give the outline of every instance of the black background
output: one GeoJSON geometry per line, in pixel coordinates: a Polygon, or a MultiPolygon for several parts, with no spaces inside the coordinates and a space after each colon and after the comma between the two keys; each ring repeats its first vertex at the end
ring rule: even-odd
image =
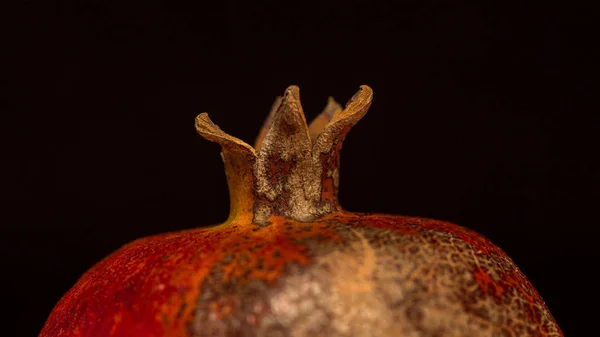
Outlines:
{"type": "Polygon", "coordinates": [[[252,143],[275,95],[281,95],[288,84],[299,84],[306,117],[311,120],[322,108],[330,94],[344,104],[363,83],[372,86],[375,96],[370,112],[349,134],[342,153],[341,202],[349,210],[417,215],[452,221],[480,232],[504,249],[534,283],[567,336],[583,335],[598,318],[586,305],[598,300],[594,269],[598,264],[598,222],[593,215],[600,198],[595,139],[600,128],[591,106],[594,41],[583,34],[591,29],[592,13],[547,3],[509,1],[477,3],[454,1],[325,2],[281,1],[272,3],[231,1],[157,3],[153,1],[5,2],[2,12],[1,169],[0,242],[3,303],[13,316],[7,321],[23,336],[37,335],[54,304],[92,264],[130,240],[151,234],[217,223],[227,217],[228,197],[218,146],[202,139],[194,130],[194,117],[205,110],[226,132],[252,143]]]}

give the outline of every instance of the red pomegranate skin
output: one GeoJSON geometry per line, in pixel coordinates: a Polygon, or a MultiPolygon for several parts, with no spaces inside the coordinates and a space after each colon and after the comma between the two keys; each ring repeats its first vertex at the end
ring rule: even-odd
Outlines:
{"type": "Polygon", "coordinates": [[[480,234],[449,222],[415,217],[346,212],[337,203],[339,153],[344,135],[366,112],[373,96],[369,87],[362,87],[343,110],[332,99],[323,113],[308,127],[305,122],[297,87],[290,87],[274,106],[254,149],[221,131],[204,115],[198,116],[197,125],[200,134],[222,146],[231,199],[231,215],[224,224],[147,237],[127,244],[88,270],[55,306],[39,337],[129,337],[282,336],[305,337],[370,336],[374,337],[501,336],[563,336],[551,313],[533,286],[504,252],[480,234]]]}
{"type": "Polygon", "coordinates": [[[248,336],[296,336],[320,335],[347,336],[562,336],[544,302],[526,278],[503,251],[479,234],[451,223],[414,217],[339,212],[327,216],[314,223],[299,223],[282,217],[266,226],[233,223],[214,228],[196,229],[144,238],[130,243],[96,265],[59,301],[40,336],[114,337],[248,336]],[[298,305],[301,300],[311,311],[285,312],[281,307],[298,305]],[[350,334],[335,330],[330,321],[337,319],[344,325],[352,325],[350,334]],[[368,308],[376,317],[362,313],[359,308],[369,302],[368,297],[379,305],[368,308]],[[300,290],[302,284],[317,283],[322,290],[300,290]],[[347,298],[347,304],[327,299],[336,293],[347,298]],[[354,308],[358,312],[350,318],[335,318],[354,308]]]}

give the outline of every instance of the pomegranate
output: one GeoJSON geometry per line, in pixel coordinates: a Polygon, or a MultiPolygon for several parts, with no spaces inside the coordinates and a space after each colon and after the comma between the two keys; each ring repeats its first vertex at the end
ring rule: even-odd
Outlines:
{"type": "Polygon", "coordinates": [[[331,98],[325,110],[308,126],[299,99],[299,89],[292,85],[274,104],[254,147],[223,132],[203,113],[196,118],[196,130],[205,138],[220,144],[230,193],[230,217],[222,224],[148,237],[129,243],[94,266],[67,292],[52,311],[40,335],[44,337],[71,336],[151,337],[220,336],[563,336],[561,331],[541,297],[509,257],[489,240],[473,231],[447,222],[416,217],[346,212],[338,204],[339,153],[346,134],[365,114],[371,103],[373,90],[364,85],[343,108],[331,98]]]}

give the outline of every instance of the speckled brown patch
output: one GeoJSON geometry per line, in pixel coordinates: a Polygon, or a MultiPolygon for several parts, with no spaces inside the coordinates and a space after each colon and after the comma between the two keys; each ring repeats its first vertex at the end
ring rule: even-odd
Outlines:
{"type": "MultiPolygon", "coordinates": [[[[202,285],[193,323],[190,327],[193,337],[212,336],[428,336],[562,336],[544,303],[534,290],[521,281],[524,277],[510,259],[499,253],[484,254],[480,246],[491,244],[483,238],[479,239],[479,246],[461,239],[459,235],[428,228],[459,227],[450,224],[415,218],[370,216],[333,217],[306,226],[324,226],[334,234],[335,240],[319,235],[309,235],[294,242],[300,247],[304,247],[310,263],[304,264],[293,261],[287,264],[279,277],[273,283],[257,279],[224,281],[223,266],[231,261],[223,261],[215,266],[202,285]]],[[[292,230],[276,222],[271,226],[282,226],[277,230],[281,236],[294,235],[300,226],[297,222],[292,230]]],[[[464,229],[476,240],[475,233],[464,229]]]]}

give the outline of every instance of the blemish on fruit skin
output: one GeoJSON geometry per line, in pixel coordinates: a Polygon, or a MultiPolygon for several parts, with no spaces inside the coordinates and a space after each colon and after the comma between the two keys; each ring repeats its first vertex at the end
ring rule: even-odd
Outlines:
{"type": "MultiPolygon", "coordinates": [[[[526,316],[543,326],[543,336],[556,336],[557,331],[544,308],[543,301],[537,297],[525,297],[511,280],[520,276],[499,273],[493,276],[477,268],[477,264],[511,264],[510,260],[502,254],[477,254],[480,246],[488,244],[484,238],[479,239],[473,234],[467,242],[444,231],[432,229],[443,228],[437,220],[435,226],[422,222],[426,220],[407,217],[394,217],[394,221],[389,221],[392,216],[370,215],[366,216],[349,213],[335,213],[309,225],[314,229],[301,240],[293,240],[300,233],[285,231],[290,222],[274,221],[272,230],[279,236],[286,236],[294,242],[299,253],[308,259],[306,264],[295,264],[294,270],[312,270],[320,275],[329,273],[338,274],[340,266],[352,266],[358,268],[343,278],[347,281],[339,284],[338,291],[398,287],[410,290],[410,283],[393,285],[386,283],[386,279],[402,279],[403,268],[395,268],[395,262],[389,258],[398,258],[407,270],[413,255],[420,261],[429,261],[431,265],[418,267],[421,296],[419,301],[442,296],[449,290],[430,288],[435,283],[453,284],[457,293],[467,279],[472,279],[477,290],[471,287],[470,295],[465,297],[463,315],[477,315],[479,303],[489,306],[488,312],[496,312],[505,304],[515,300],[531,302],[523,307],[508,307],[501,313],[509,323],[520,324],[519,317],[526,316]],[[344,252],[350,247],[364,247],[366,241],[370,250],[359,249],[372,264],[364,264],[360,259],[352,263],[342,262],[337,257],[324,264],[316,264],[323,255],[346,256],[344,252]],[[447,245],[447,249],[435,250],[421,248],[424,241],[436,242],[435,247],[447,245]],[[465,269],[465,274],[457,274],[456,279],[449,278],[453,270],[465,269]],[[357,283],[346,277],[366,277],[357,283]],[[440,254],[452,254],[455,259],[447,258],[440,254]],[[324,237],[320,234],[323,230],[329,233],[324,237]],[[472,240],[482,240],[476,246],[472,240]],[[389,253],[398,254],[382,258],[389,253]],[[360,271],[368,266],[370,271],[360,271]],[[395,246],[390,246],[388,242],[395,242],[395,246]],[[458,268],[449,266],[464,266],[458,268]]],[[[204,281],[202,289],[217,298],[226,290],[227,295],[250,300],[246,292],[252,292],[258,280],[264,285],[275,284],[271,289],[279,289],[291,275],[301,275],[290,271],[289,264],[285,264],[274,279],[258,274],[246,279],[235,278],[235,283],[228,282],[225,277],[219,276],[219,282],[214,282],[210,273],[204,281]]],[[[237,312],[228,318],[223,318],[223,322],[243,322],[256,327],[254,319],[248,319],[253,313],[252,309],[239,308],[237,312]]],[[[238,274],[243,275],[245,270],[253,273],[259,263],[251,264],[239,260],[234,265],[231,261],[216,267],[212,271],[226,269],[236,266],[238,274]]],[[[273,243],[262,251],[252,251],[266,261],[274,259],[273,243]]],[[[402,303],[410,302],[410,292],[404,291],[398,302],[390,303],[390,308],[402,308],[402,303]]],[[[270,296],[284,296],[284,294],[275,295],[275,290],[269,290],[257,304],[264,306],[270,296]]],[[[212,324],[199,315],[194,319],[196,327],[212,324]]],[[[268,307],[260,319],[273,320],[271,311],[268,307]]],[[[481,322],[480,327],[491,331],[495,329],[494,324],[481,322]]],[[[293,334],[302,324],[298,326],[288,326],[286,331],[293,334]]],[[[431,320],[430,312],[425,308],[423,320],[431,320]]],[[[196,302],[201,313],[206,299],[196,302]]],[[[302,322],[304,316],[294,316],[294,321],[302,322]]],[[[444,223],[444,229],[457,225],[444,223]]],[[[335,315],[329,312],[327,317],[334,319],[335,315]]],[[[327,280],[319,286],[327,288],[327,280]]],[[[222,323],[229,327],[238,323],[222,323]]],[[[503,266],[497,270],[511,269],[503,266]]],[[[284,257],[283,261],[291,261],[284,257]]],[[[364,322],[367,326],[372,323],[364,322]]],[[[241,250],[248,249],[241,246],[241,250]]],[[[306,298],[312,301],[319,300],[306,298]]]]}
{"type": "Polygon", "coordinates": [[[504,291],[502,287],[498,284],[483,270],[479,268],[476,268],[473,275],[479,286],[479,287],[484,294],[490,294],[496,297],[501,297],[504,291]]]}

